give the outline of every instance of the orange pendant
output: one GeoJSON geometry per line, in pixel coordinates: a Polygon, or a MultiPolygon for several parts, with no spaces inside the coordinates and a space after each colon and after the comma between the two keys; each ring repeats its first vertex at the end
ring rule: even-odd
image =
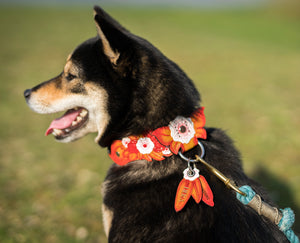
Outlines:
{"type": "Polygon", "coordinates": [[[213,198],[213,194],[211,189],[204,176],[200,175],[199,174],[199,170],[195,168],[194,169],[188,168],[183,171],[184,177],[179,184],[177,190],[176,194],[174,207],[176,212],[178,212],[182,210],[192,195],[196,203],[200,203],[201,199],[206,205],[213,207],[214,205],[213,198]]]}

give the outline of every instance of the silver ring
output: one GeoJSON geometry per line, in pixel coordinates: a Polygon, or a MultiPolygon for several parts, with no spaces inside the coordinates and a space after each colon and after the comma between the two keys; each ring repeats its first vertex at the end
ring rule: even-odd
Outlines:
{"type": "MultiPolygon", "coordinates": [[[[184,156],[181,152],[180,150],[178,153],[180,157],[184,160],[188,162],[192,162],[194,163],[199,161],[195,159],[190,159],[184,156]]],[[[203,145],[198,139],[198,145],[199,145],[201,149],[201,153],[200,157],[201,159],[203,158],[205,154],[205,150],[203,145]]]]}

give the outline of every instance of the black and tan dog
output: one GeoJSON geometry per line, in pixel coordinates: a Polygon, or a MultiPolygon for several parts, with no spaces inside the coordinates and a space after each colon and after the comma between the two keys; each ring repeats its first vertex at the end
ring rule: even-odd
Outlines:
{"type": "MultiPolygon", "coordinates": [[[[190,117],[200,106],[200,96],[192,82],[181,69],[147,41],[129,32],[99,7],[95,7],[95,19],[98,35],[79,45],[69,57],[62,73],[56,77],[24,92],[27,103],[32,110],[39,113],[51,113],[67,111],[64,116],[53,121],[47,131],[47,135],[52,133],[58,141],[69,142],[80,138],[88,133],[97,132],[96,142],[101,146],[110,148],[113,142],[129,136],[143,134],[167,125],[177,117],[190,117]]],[[[123,166],[113,164],[108,173],[103,186],[104,199],[103,208],[105,231],[110,242],[211,242],[287,242],[283,233],[273,224],[259,216],[256,212],[240,203],[229,189],[204,167],[198,166],[213,191],[214,197],[214,206],[196,202],[191,198],[180,212],[174,211],[174,200],[178,185],[188,164],[177,155],[172,155],[160,161],[156,160],[150,162],[145,159],[133,161],[123,166]]],[[[244,174],[239,155],[232,142],[220,129],[206,128],[207,138],[201,140],[206,152],[204,158],[239,185],[250,185],[268,201],[267,197],[261,188],[244,174]]],[[[193,157],[201,152],[197,145],[185,153],[185,157],[193,157]]]]}

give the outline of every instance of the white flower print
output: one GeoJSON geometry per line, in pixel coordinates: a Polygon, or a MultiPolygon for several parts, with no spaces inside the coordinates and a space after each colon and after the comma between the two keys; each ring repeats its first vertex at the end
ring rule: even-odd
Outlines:
{"type": "Polygon", "coordinates": [[[190,118],[186,118],[179,116],[176,119],[170,122],[169,126],[171,133],[171,137],[172,137],[174,141],[179,142],[186,144],[188,144],[195,134],[194,125],[191,119],[190,118]]]}
{"type": "Polygon", "coordinates": [[[136,144],[136,146],[139,152],[143,154],[149,154],[153,151],[154,145],[154,144],[149,137],[142,137],[141,139],[140,137],[136,144]]]}
{"type": "Polygon", "coordinates": [[[122,143],[125,148],[127,148],[129,143],[130,143],[131,139],[130,141],[130,138],[126,137],[122,139],[122,143]]]}
{"type": "Polygon", "coordinates": [[[171,150],[167,147],[165,147],[164,150],[162,150],[163,155],[170,155],[171,154],[171,150]]]}

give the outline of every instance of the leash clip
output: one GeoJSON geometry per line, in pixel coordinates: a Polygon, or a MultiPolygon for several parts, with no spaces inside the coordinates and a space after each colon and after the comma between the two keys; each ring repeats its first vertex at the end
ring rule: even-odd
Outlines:
{"type": "Polygon", "coordinates": [[[238,193],[244,196],[247,196],[247,194],[243,192],[236,186],[234,182],[233,182],[227,177],[214,167],[211,165],[207,163],[207,162],[197,155],[196,156],[196,160],[200,162],[206,166],[210,171],[224,183],[227,187],[232,189],[238,193]]]}

